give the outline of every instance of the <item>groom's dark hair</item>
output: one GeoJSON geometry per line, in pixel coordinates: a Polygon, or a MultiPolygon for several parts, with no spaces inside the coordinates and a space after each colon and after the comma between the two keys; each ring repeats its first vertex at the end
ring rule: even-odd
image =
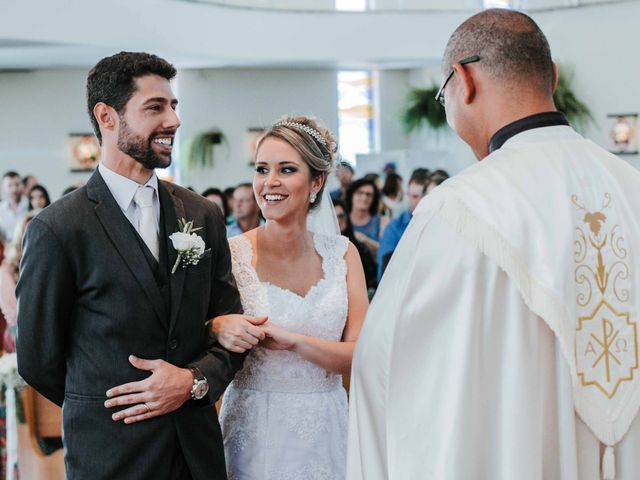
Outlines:
{"type": "Polygon", "coordinates": [[[175,77],[176,73],[174,66],[158,56],[142,52],[122,52],[102,59],[92,68],[87,77],[87,106],[92,125],[98,141],[102,144],[102,138],[97,121],[92,111],[97,103],[102,102],[114,108],[119,115],[123,112],[126,104],[136,91],[135,79],[147,75],[158,75],[170,81],[175,77]]]}

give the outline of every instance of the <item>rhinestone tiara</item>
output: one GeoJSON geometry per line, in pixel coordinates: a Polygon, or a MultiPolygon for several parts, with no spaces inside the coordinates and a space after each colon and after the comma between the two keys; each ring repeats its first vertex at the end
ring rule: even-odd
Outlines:
{"type": "Polygon", "coordinates": [[[319,132],[313,128],[303,124],[296,122],[290,122],[286,121],[284,122],[279,122],[274,125],[274,127],[281,126],[291,127],[296,129],[301,130],[313,137],[316,141],[322,145],[323,147],[328,148],[325,140],[319,132]]]}

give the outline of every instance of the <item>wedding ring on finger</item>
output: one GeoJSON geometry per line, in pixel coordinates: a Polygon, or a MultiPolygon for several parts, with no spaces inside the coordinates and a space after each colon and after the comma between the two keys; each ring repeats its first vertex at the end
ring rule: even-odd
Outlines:
{"type": "Polygon", "coordinates": [[[144,403],[142,404],[146,409],[146,413],[150,413],[151,411],[150,407],[146,404],[148,403],[144,403]]]}

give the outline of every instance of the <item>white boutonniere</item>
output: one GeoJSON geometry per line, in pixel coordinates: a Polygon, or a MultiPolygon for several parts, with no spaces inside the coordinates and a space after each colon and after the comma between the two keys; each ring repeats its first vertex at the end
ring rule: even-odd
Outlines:
{"type": "Polygon", "coordinates": [[[193,221],[187,221],[183,218],[178,221],[179,231],[169,236],[174,248],[178,253],[177,259],[170,273],[174,274],[181,262],[183,269],[190,265],[197,265],[201,257],[205,250],[205,242],[199,235],[194,234],[203,227],[193,228],[193,221]]]}

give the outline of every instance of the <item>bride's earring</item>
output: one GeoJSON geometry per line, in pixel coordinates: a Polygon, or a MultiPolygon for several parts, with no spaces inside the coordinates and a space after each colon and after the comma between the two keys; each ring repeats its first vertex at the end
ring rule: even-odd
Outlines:
{"type": "Polygon", "coordinates": [[[313,191],[312,191],[309,198],[311,204],[312,202],[312,204],[316,201],[317,195],[317,193],[313,191]]]}

